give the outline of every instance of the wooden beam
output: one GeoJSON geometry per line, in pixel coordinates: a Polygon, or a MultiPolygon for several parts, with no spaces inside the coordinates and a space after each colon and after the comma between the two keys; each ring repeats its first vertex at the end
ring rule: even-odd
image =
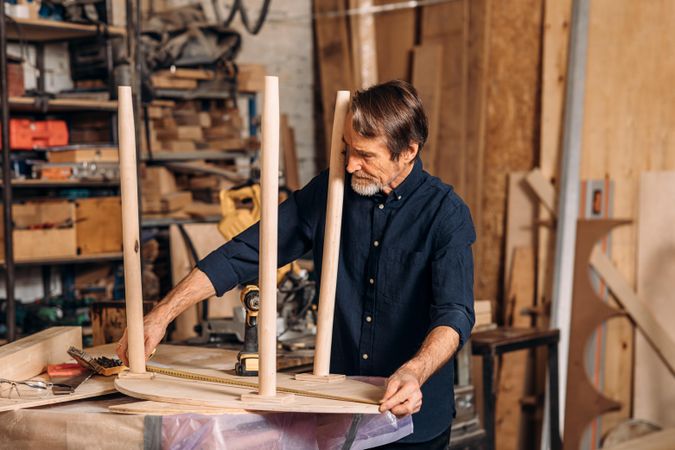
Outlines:
{"type": "Polygon", "coordinates": [[[325,141],[325,149],[326,161],[330,162],[330,149],[331,141],[330,132],[333,119],[332,114],[335,108],[335,92],[339,90],[352,90],[354,86],[348,38],[346,17],[342,14],[345,9],[343,0],[313,0],[315,17],[314,26],[321,92],[325,141]],[[337,13],[337,15],[328,17],[326,13],[337,13]]]}
{"type": "MultiPolygon", "coordinates": [[[[522,448],[521,442],[524,442],[522,400],[527,393],[530,369],[527,349],[516,352],[508,353],[501,356],[497,386],[497,396],[495,418],[496,434],[500,437],[497,441],[497,450],[505,450],[522,448]]],[[[509,289],[506,303],[504,321],[504,325],[520,328],[531,328],[531,317],[523,312],[534,307],[534,281],[535,271],[534,248],[526,246],[514,248],[513,262],[510,273],[509,289]]]]}
{"type": "Polygon", "coordinates": [[[5,345],[0,346],[0,378],[12,380],[25,380],[42,373],[48,364],[62,363],[72,359],[66,352],[71,345],[82,349],[82,327],[52,327],[40,332],[5,345]]]}
{"type": "Polygon", "coordinates": [[[421,153],[421,157],[425,170],[432,175],[436,175],[436,162],[438,151],[438,137],[440,133],[441,125],[439,121],[440,116],[442,67],[443,49],[440,44],[428,44],[414,47],[413,52],[413,66],[412,83],[417,90],[426,111],[429,124],[429,135],[426,143],[421,153]]]}
{"type": "Polygon", "coordinates": [[[421,15],[421,45],[437,44],[443,48],[440,101],[443,106],[440,111],[438,138],[443,147],[437,150],[435,163],[436,175],[446,183],[451,184],[459,194],[463,195],[465,180],[466,142],[466,118],[468,87],[468,45],[469,9],[467,0],[461,0],[422,7],[421,15]]]}
{"type": "Polygon", "coordinates": [[[282,146],[286,187],[292,191],[298,190],[301,186],[300,185],[298,170],[298,166],[295,143],[294,130],[289,126],[288,114],[281,114],[281,142],[282,146]]]}
{"type": "Polygon", "coordinates": [[[260,362],[259,375],[259,395],[265,397],[274,397],[276,393],[276,355],[277,337],[276,333],[277,299],[277,287],[276,283],[277,265],[278,219],[279,128],[279,77],[266,76],[262,121],[261,164],[261,200],[259,281],[260,285],[260,315],[258,326],[260,362]]]}
{"type": "Polygon", "coordinates": [[[640,300],[608,257],[596,248],[591,255],[591,265],[605,281],[607,285],[623,308],[627,311],[631,318],[642,332],[655,351],[666,365],[674,377],[675,375],[675,342],[670,337],[664,328],[656,319],[654,315],[649,309],[645,302],[640,300]]]}
{"type": "Polygon", "coordinates": [[[343,130],[350,99],[350,91],[339,91],[337,95],[332,134],[331,154],[326,218],[321,279],[315,356],[314,357],[314,376],[325,377],[329,375],[335,299],[337,280],[344,187],[344,159],[341,152],[343,130]]]}
{"type": "MultiPolygon", "coordinates": [[[[377,83],[378,78],[376,37],[375,32],[375,19],[372,13],[353,14],[350,19],[352,65],[354,72],[353,78],[355,86],[361,89],[369,87],[377,83]]],[[[369,8],[373,6],[373,0],[349,0],[350,9],[369,8]]]]}
{"type": "MultiPolygon", "coordinates": [[[[671,230],[675,219],[675,211],[672,207],[672,200],[675,196],[675,171],[643,172],[640,182],[637,248],[637,295],[654,314],[655,319],[667,332],[671,340],[675,340],[675,330],[670,323],[675,314],[675,304],[673,300],[673,280],[675,280],[675,233],[671,230]]],[[[675,418],[672,413],[672,405],[675,405],[675,378],[661,362],[658,355],[650,346],[642,332],[636,333],[635,354],[635,374],[633,399],[635,416],[664,427],[675,426],[675,418]]]]}
{"type": "Polygon", "coordinates": [[[145,357],[146,351],[144,343],[142,292],[142,277],[140,255],[141,248],[140,241],[140,234],[136,154],[133,107],[131,87],[122,85],[118,89],[118,118],[120,173],[123,231],[124,267],[125,295],[126,300],[129,371],[131,375],[145,375],[145,357]]]}
{"type": "MultiPolygon", "coordinates": [[[[410,52],[415,44],[416,23],[416,11],[412,8],[407,8],[394,11],[387,11],[375,15],[374,20],[376,46],[377,70],[377,82],[384,82],[397,79],[404,80],[410,80],[410,52]]],[[[371,2],[376,6],[393,4],[391,0],[375,0],[371,2]]]]}

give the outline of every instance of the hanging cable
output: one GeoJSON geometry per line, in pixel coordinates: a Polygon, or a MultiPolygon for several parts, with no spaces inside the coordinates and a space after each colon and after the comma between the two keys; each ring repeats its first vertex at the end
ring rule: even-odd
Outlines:
{"type": "Polygon", "coordinates": [[[234,0],[230,11],[224,22],[224,26],[229,26],[238,12],[245,29],[250,33],[254,35],[258,34],[266,20],[269,11],[271,0],[264,0],[258,17],[253,25],[249,20],[249,16],[248,11],[241,0],[234,0]]]}

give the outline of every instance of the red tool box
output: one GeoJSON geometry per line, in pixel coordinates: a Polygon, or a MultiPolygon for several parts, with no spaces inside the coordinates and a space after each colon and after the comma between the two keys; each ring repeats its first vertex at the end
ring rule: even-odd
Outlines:
{"type": "Polygon", "coordinates": [[[37,148],[43,148],[68,145],[68,130],[66,122],[62,120],[33,121],[29,119],[10,119],[10,148],[14,150],[29,150],[37,148]]]}

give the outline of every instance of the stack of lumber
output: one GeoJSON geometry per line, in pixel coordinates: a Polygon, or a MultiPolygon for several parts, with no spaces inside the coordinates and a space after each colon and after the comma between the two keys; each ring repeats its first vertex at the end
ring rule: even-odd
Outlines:
{"type": "Polygon", "coordinates": [[[173,173],[164,167],[146,167],[143,172],[142,181],[142,208],[144,213],[166,213],[178,211],[188,205],[192,202],[192,196],[191,192],[178,190],[173,173]]]}
{"type": "Polygon", "coordinates": [[[474,331],[478,331],[491,328],[495,326],[492,316],[492,302],[489,300],[477,300],[474,305],[475,317],[474,331]]]}
{"type": "Polygon", "coordinates": [[[198,88],[200,81],[211,80],[216,76],[213,70],[185,68],[174,68],[171,70],[162,70],[156,72],[151,76],[153,87],[157,89],[186,90],[194,90],[198,88]]]}
{"type": "Polygon", "coordinates": [[[242,136],[243,121],[239,111],[235,108],[222,106],[216,102],[210,103],[208,109],[204,110],[199,102],[193,101],[177,102],[155,101],[147,110],[149,121],[149,138],[152,152],[191,152],[201,150],[217,151],[230,150],[241,150],[247,146],[242,136]]]}

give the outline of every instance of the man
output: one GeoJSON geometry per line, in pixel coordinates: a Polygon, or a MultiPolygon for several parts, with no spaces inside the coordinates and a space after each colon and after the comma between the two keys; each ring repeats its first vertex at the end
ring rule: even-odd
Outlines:
{"type": "MultiPolygon", "coordinates": [[[[454,411],[454,369],[449,360],[468,339],[474,322],[473,299],[473,264],[471,248],[475,235],[468,208],[450,187],[423,171],[419,156],[428,134],[427,120],[421,102],[412,86],[403,81],[392,81],[355,93],[346,119],[343,138],[347,172],[344,202],[331,361],[331,373],[388,377],[385,394],[380,409],[401,416],[413,414],[414,433],[393,445],[397,448],[446,448],[454,411]]],[[[256,224],[210,254],[153,309],[144,320],[146,357],[160,342],[169,323],[189,306],[214,294],[221,295],[235,286],[257,278],[259,228],[256,224]]],[[[279,206],[279,267],[312,250],[317,274],[321,273],[328,173],[324,171],[279,206]]],[[[126,334],[119,343],[118,354],[126,361],[126,334]]]]}

